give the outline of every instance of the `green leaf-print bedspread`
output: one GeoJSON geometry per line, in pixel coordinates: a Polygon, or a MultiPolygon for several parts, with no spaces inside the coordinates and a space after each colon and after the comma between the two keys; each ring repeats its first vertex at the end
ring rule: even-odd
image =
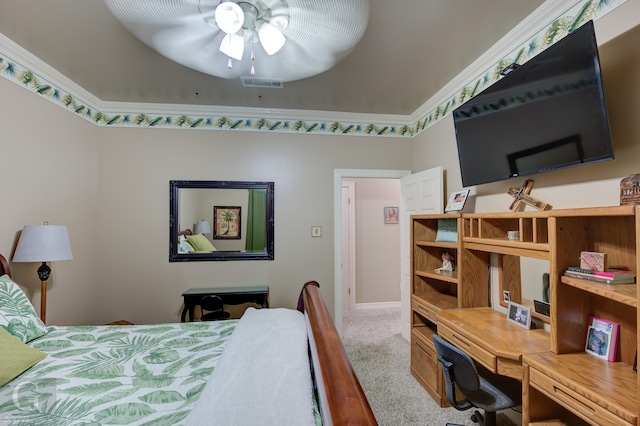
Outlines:
{"type": "Polygon", "coordinates": [[[31,346],[49,355],[22,375],[0,389],[0,426],[32,425],[45,426],[84,425],[135,425],[172,426],[182,424],[204,387],[237,323],[237,319],[227,321],[126,326],[85,326],[49,327],[49,333],[31,342],[31,346]]]}

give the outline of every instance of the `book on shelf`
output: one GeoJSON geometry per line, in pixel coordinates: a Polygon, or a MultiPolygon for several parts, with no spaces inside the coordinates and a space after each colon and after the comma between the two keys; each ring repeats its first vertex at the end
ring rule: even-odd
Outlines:
{"type": "Polygon", "coordinates": [[[631,284],[635,283],[636,274],[632,271],[593,271],[578,267],[568,267],[564,274],[565,276],[577,278],[609,284],[631,284]]]}
{"type": "Polygon", "coordinates": [[[580,267],[568,267],[567,270],[575,272],[590,274],[598,276],[602,276],[610,278],[621,277],[627,277],[631,276],[634,277],[636,276],[635,272],[629,270],[613,269],[609,269],[605,271],[598,271],[584,268],[580,267]]]}
{"type": "Polygon", "coordinates": [[[600,358],[604,359],[610,362],[614,362],[615,360],[619,328],[618,324],[616,323],[599,318],[591,316],[589,318],[587,335],[585,343],[585,351],[600,358]]]}

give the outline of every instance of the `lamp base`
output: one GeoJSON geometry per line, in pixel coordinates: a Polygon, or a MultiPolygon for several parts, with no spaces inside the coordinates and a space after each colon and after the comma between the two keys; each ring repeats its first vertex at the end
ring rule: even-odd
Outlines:
{"type": "Polygon", "coordinates": [[[37,272],[39,277],[41,281],[41,295],[40,316],[41,320],[46,324],[46,301],[47,281],[50,277],[51,269],[46,263],[47,262],[42,262],[42,265],[38,268],[37,272]]]}
{"type": "Polygon", "coordinates": [[[46,298],[47,286],[47,282],[48,281],[45,280],[41,281],[41,296],[40,313],[40,317],[42,321],[42,322],[46,324],[46,298]]]}

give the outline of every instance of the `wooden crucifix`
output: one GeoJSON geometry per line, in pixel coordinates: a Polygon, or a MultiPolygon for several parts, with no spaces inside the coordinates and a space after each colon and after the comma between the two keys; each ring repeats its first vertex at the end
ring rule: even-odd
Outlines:
{"type": "Polygon", "coordinates": [[[529,195],[534,183],[532,180],[526,180],[519,189],[515,188],[509,188],[507,193],[515,198],[510,207],[510,210],[516,212],[521,211],[528,205],[542,211],[546,210],[550,210],[552,206],[529,195]]]}

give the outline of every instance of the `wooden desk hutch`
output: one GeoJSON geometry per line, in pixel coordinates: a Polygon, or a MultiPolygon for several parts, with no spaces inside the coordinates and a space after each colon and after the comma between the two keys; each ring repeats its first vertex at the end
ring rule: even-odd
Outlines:
{"type": "MultiPolygon", "coordinates": [[[[411,217],[411,310],[411,372],[441,406],[447,405],[442,376],[430,335],[437,332],[449,341],[455,333],[465,337],[466,350],[478,361],[493,366],[496,372],[521,378],[523,382],[522,425],[638,425],[640,395],[637,372],[633,369],[640,340],[637,284],[611,286],[562,276],[567,267],[577,265],[581,250],[607,253],[609,267],[620,267],[639,272],[640,238],[640,213],[634,205],[512,213],[417,215],[411,217]],[[454,314],[451,309],[485,307],[489,305],[489,263],[491,252],[498,255],[498,275],[501,287],[511,291],[511,300],[527,305],[532,301],[522,300],[520,292],[519,256],[549,260],[551,316],[545,319],[549,323],[548,343],[538,330],[526,331],[535,342],[517,352],[502,353],[491,340],[469,333],[472,322],[464,323],[469,315],[454,314]],[[620,324],[616,362],[608,362],[584,352],[588,316],[600,317],[620,324]],[[445,218],[457,220],[458,238],[456,242],[436,242],[438,219],[445,218]],[[441,256],[445,250],[454,255],[458,264],[455,272],[435,272],[442,264],[441,256]],[[519,230],[519,240],[508,240],[507,231],[519,230]],[[506,369],[500,372],[501,359],[508,361],[506,369]]],[[[502,333],[512,333],[505,318],[502,333]]]]}

